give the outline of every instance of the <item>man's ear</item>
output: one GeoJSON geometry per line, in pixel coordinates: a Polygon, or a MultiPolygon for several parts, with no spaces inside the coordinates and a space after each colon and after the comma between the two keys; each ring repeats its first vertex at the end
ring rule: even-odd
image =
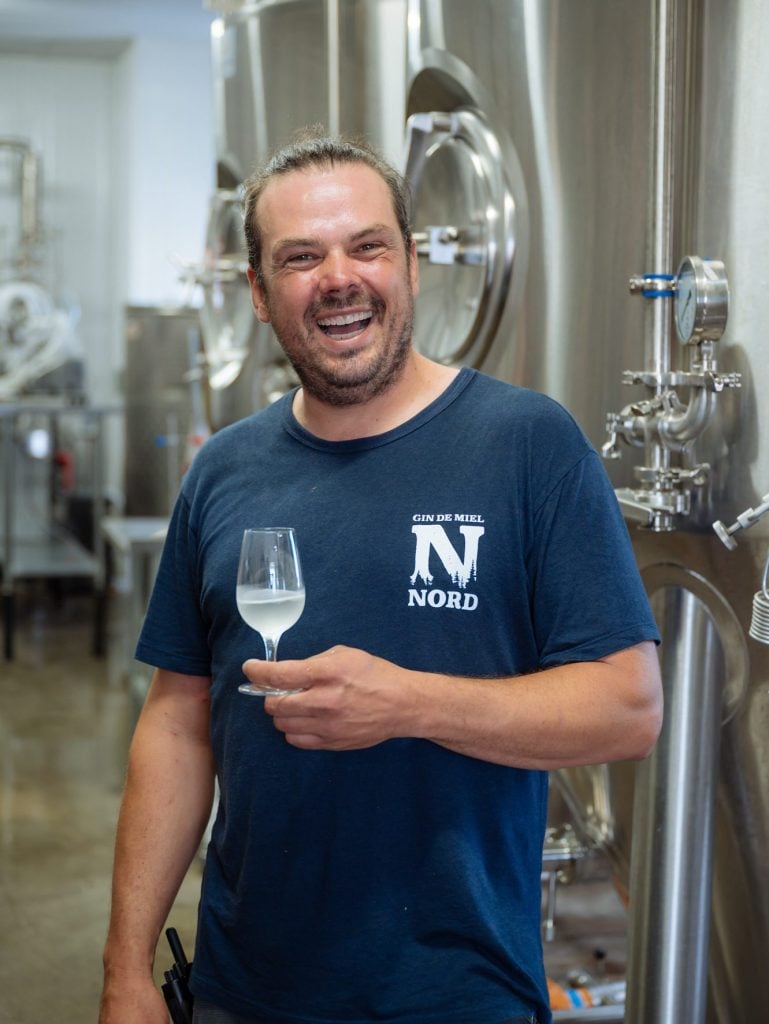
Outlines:
{"type": "Polygon", "coordinates": [[[252,305],[259,320],[264,323],[270,323],[270,318],[264,289],[259,283],[256,273],[252,267],[248,265],[247,274],[250,288],[252,305]]]}
{"type": "Polygon", "coordinates": [[[411,238],[410,247],[409,274],[412,296],[416,297],[419,292],[420,283],[419,270],[419,264],[415,241],[411,238]]]}

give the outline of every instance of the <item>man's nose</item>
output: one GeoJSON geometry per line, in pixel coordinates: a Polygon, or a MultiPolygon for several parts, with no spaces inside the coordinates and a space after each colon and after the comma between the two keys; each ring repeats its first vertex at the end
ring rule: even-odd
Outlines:
{"type": "Polygon", "coordinates": [[[347,253],[339,250],[332,250],[327,253],[323,261],[319,280],[321,289],[326,292],[342,291],[358,284],[360,280],[356,263],[347,253]]]}

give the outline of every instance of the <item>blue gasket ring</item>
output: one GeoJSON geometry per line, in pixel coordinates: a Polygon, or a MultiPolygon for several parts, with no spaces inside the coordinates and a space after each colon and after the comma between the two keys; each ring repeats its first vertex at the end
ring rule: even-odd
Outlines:
{"type": "MultiPolygon", "coordinates": [[[[641,293],[644,298],[668,298],[673,297],[675,293],[675,289],[644,289],[641,293]]],[[[657,274],[647,274],[643,275],[644,280],[667,281],[674,281],[677,275],[659,273],[657,274]]]]}

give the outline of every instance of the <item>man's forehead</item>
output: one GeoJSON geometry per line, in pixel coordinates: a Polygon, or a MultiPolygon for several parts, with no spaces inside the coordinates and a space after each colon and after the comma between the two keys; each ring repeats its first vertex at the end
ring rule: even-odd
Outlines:
{"type": "Polygon", "coordinates": [[[318,203],[332,190],[347,188],[364,196],[368,204],[383,200],[392,211],[393,206],[388,185],[377,171],[362,162],[347,162],[330,165],[310,165],[304,168],[298,168],[275,176],[267,182],[257,203],[259,213],[277,215],[286,210],[286,200],[290,194],[296,205],[309,208],[318,203]]]}

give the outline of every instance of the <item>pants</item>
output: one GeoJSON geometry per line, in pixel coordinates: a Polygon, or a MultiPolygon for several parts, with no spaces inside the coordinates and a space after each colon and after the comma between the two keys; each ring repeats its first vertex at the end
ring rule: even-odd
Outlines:
{"type": "Polygon", "coordinates": [[[193,1013],[193,1024],[262,1024],[260,1022],[234,1015],[228,1011],[221,1009],[210,1004],[201,1002],[196,998],[193,1013]]]}

